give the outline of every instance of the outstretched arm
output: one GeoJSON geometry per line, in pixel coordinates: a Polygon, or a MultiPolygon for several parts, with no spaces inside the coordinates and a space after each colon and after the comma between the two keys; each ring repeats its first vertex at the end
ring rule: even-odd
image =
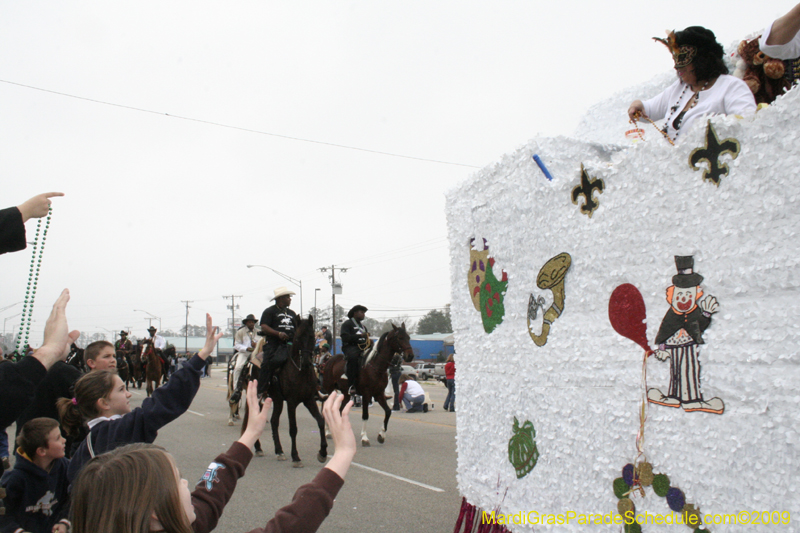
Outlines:
{"type": "Polygon", "coordinates": [[[239,440],[235,442],[227,452],[219,456],[211,463],[192,494],[192,502],[196,517],[192,527],[195,533],[207,533],[214,530],[237,485],[238,479],[242,477],[252,457],[251,447],[263,432],[267,422],[272,400],[267,399],[263,406],[259,406],[257,395],[257,381],[252,381],[248,384],[247,399],[250,415],[247,427],[239,440]]]}
{"type": "Polygon", "coordinates": [[[344,479],[356,452],[356,440],[348,417],[353,404],[352,398],[341,411],[341,405],[345,395],[335,390],[323,405],[323,415],[330,429],[334,443],[335,451],[333,456],[325,467],[336,473],[340,478],[344,479]]]}
{"type": "Polygon", "coordinates": [[[203,347],[197,355],[205,361],[210,355],[219,339],[223,336],[222,332],[217,334],[216,332],[218,328],[214,327],[210,316],[207,312],[206,317],[206,330],[207,330],[205,343],[203,347]]]}
{"type": "Polygon", "coordinates": [[[31,218],[42,218],[48,214],[51,204],[50,198],[64,196],[64,193],[56,192],[50,192],[48,193],[43,193],[33,197],[17,207],[22,215],[23,222],[25,222],[31,218]]]}
{"type": "Polygon", "coordinates": [[[765,44],[770,45],[783,45],[790,42],[800,30],[800,4],[796,4],[788,13],[774,21],[769,35],[765,44]]]}

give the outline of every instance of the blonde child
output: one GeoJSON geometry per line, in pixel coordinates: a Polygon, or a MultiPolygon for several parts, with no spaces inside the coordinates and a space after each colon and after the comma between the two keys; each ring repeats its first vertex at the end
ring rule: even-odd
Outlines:
{"type": "MultiPolygon", "coordinates": [[[[210,464],[194,491],[190,493],[187,481],[181,478],[172,456],[161,448],[151,445],[129,445],[93,459],[86,465],[73,488],[72,519],[73,533],[140,533],[144,531],[175,533],[208,533],[214,529],[225,506],[232,496],[238,479],[242,477],[252,457],[251,448],[264,430],[268,417],[271,402],[268,398],[262,408],[258,406],[257,381],[248,384],[247,399],[252,417],[240,439],[210,464]]],[[[355,437],[348,418],[352,401],[340,412],[343,396],[335,391],[324,404],[323,414],[331,430],[336,451],[325,468],[320,471],[312,482],[299,488],[289,505],[279,510],[264,528],[253,529],[251,533],[288,531],[310,533],[316,531],[330,512],[356,451],[355,437]]]]}
{"type": "Polygon", "coordinates": [[[61,434],[58,421],[50,418],[34,418],[24,424],[16,440],[17,446],[15,467],[5,474],[0,482],[7,492],[4,500],[5,514],[0,516],[0,530],[12,532],[22,531],[34,533],[66,533],[69,523],[65,518],[68,511],[68,493],[67,468],[70,462],[65,457],[65,440],[61,434]]]}
{"type": "Polygon", "coordinates": [[[152,397],[145,399],[141,407],[131,410],[129,399],[131,395],[117,374],[108,370],[93,371],[80,378],[75,385],[75,398],[62,398],[57,404],[65,431],[70,435],[74,435],[85,420],[90,432],[78,447],[71,460],[68,471],[68,478],[73,484],[82,467],[93,457],[130,443],[153,443],[160,428],[177,418],[188,409],[200,386],[200,372],[222,333],[216,335],[210,315],[206,315],[207,336],[204,348],[181,369],[175,372],[168,382],[154,391],[152,397]]]}

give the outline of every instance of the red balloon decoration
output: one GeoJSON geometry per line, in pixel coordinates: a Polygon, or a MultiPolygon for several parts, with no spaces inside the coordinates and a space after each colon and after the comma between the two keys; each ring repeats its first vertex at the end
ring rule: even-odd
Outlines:
{"type": "Polygon", "coordinates": [[[649,346],[646,335],[646,308],[640,291],[633,284],[624,284],[615,288],[609,300],[609,318],[612,326],[616,332],[640,345],[649,355],[652,351],[649,346]]]}

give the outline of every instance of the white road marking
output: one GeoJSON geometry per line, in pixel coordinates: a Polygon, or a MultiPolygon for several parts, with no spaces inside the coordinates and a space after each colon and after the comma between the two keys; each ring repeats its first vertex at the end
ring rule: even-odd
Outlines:
{"type": "Polygon", "coordinates": [[[190,410],[187,409],[187,412],[194,414],[198,416],[205,417],[205,415],[201,413],[200,413],[190,410]]]}
{"type": "Polygon", "coordinates": [[[393,474],[386,472],[364,465],[358,463],[352,462],[351,464],[369,471],[380,474],[402,481],[436,492],[446,492],[442,489],[435,487],[419,482],[393,474]]]}

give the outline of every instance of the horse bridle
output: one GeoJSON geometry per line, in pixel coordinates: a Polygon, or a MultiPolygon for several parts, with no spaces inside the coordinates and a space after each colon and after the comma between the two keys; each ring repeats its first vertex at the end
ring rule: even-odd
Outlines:
{"type": "MultiPolygon", "coordinates": [[[[302,371],[306,357],[305,358],[306,354],[311,362],[313,359],[313,349],[309,348],[300,348],[299,353],[301,357],[299,366],[295,361],[293,357],[290,353],[289,359],[293,362],[292,363],[298,371],[302,371]]],[[[290,346],[294,344],[291,342],[286,343],[290,346]]]]}

